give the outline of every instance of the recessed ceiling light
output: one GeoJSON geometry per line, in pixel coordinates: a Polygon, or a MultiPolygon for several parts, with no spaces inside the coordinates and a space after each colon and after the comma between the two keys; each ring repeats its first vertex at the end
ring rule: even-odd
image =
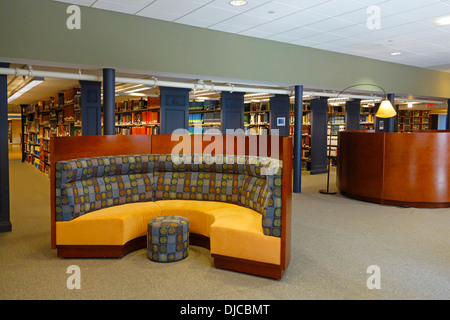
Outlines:
{"type": "Polygon", "coordinates": [[[446,16],[435,20],[434,22],[439,25],[450,25],[450,16],[446,16]]]}
{"type": "Polygon", "coordinates": [[[397,56],[403,54],[400,52],[393,52],[389,54],[392,56],[397,56]]]}
{"type": "Polygon", "coordinates": [[[247,1],[243,0],[232,0],[234,1],[230,1],[229,4],[235,6],[242,6],[247,4],[247,1]]]}

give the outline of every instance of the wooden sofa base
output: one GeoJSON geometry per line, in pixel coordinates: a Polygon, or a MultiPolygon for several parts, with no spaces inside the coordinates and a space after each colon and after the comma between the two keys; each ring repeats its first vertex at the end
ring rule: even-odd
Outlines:
{"type": "MultiPolygon", "coordinates": [[[[57,256],[61,258],[121,258],[134,251],[141,249],[146,248],[147,237],[143,236],[132,240],[122,246],[118,245],[57,245],[57,256]]],[[[247,260],[212,254],[214,261],[214,267],[234,271],[280,280],[283,276],[285,270],[281,270],[279,265],[270,264],[247,260]]],[[[189,238],[189,244],[192,245],[210,249],[210,239],[202,235],[190,233],[189,238]]]]}
{"type": "MultiPolygon", "coordinates": [[[[57,245],[57,256],[61,258],[121,258],[132,252],[146,247],[147,236],[143,236],[127,242],[124,246],[118,245],[57,245]]],[[[189,244],[191,245],[203,247],[210,250],[210,242],[209,238],[198,234],[190,233],[189,238],[190,239],[189,244]]]]}

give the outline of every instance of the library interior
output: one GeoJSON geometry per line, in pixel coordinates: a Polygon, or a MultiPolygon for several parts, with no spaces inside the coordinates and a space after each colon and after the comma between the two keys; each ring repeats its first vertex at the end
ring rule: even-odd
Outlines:
{"type": "MultiPolygon", "coordinates": [[[[9,34],[0,34],[0,42],[11,44],[0,49],[0,249],[0,299],[236,299],[241,300],[342,299],[450,299],[450,257],[448,232],[450,225],[450,64],[424,63],[428,55],[420,53],[421,63],[412,63],[415,48],[382,58],[379,50],[372,56],[362,50],[334,51],[332,46],[306,46],[308,42],[288,43],[295,33],[314,32],[313,26],[296,27],[291,17],[307,12],[312,24],[329,19],[338,24],[365,11],[370,2],[385,8],[393,28],[418,24],[435,36],[420,47],[426,52],[427,45],[450,50],[450,30],[426,22],[450,13],[450,5],[439,1],[414,1],[404,16],[396,1],[354,1],[344,6],[338,0],[312,1],[306,10],[293,1],[248,1],[241,7],[230,7],[231,1],[172,1],[172,8],[160,0],[124,5],[118,1],[6,0],[0,4],[0,25],[12,23],[19,15],[29,19],[9,34]],[[69,289],[67,266],[80,266],[83,289],[69,289]],[[261,24],[246,28],[248,32],[233,31],[234,17],[259,19],[261,24]],[[381,269],[381,289],[369,281],[373,264],[381,269]],[[429,7],[431,13],[416,21],[411,14],[429,7]],[[215,25],[208,15],[231,15],[215,25]],[[273,37],[260,26],[270,25],[280,31],[273,37]],[[73,25],[79,13],[81,25],[73,25]],[[114,280],[108,281],[107,274],[114,274],[114,280]],[[33,21],[34,12],[41,14],[33,21]]],[[[373,40],[377,46],[393,52],[396,43],[409,38],[398,30],[396,38],[386,30],[386,37],[373,40]]]]}

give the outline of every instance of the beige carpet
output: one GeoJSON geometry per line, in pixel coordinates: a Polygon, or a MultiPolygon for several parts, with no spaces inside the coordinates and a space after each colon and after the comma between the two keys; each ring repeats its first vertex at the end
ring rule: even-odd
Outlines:
{"type": "MultiPolygon", "coordinates": [[[[351,200],[339,195],[323,195],[317,191],[326,187],[326,175],[311,176],[307,174],[303,175],[303,193],[293,195],[293,231],[291,263],[283,279],[278,281],[213,268],[209,250],[192,246],[188,259],[170,264],[159,264],[147,260],[145,248],[132,253],[121,259],[61,259],[56,257],[56,252],[50,249],[49,178],[29,165],[16,160],[10,160],[11,210],[12,232],[0,234],[0,299],[252,299],[450,299],[450,209],[409,209],[383,206],[351,200]],[[68,277],[67,268],[72,265],[80,266],[81,273],[81,290],[68,290],[66,283],[68,277]],[[381,289],[368,290],[366,283],[369,276],[366,272],[369,265],[378,265],[381,271],[381,289]]],[[[331,181],[336,181],[333,173],[331,181]]]]}

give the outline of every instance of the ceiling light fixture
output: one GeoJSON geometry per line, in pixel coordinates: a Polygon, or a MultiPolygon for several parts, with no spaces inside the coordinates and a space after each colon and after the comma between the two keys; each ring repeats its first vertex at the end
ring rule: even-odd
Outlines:
{"type": "Polygon", "coordinates": [[[243,0],[232,0],[234,1],[230,1],[229,4],[233,6],[242,6],[247,4],[247,1],[243,0]]]}
{"type": "Polygon", "coordinates": [[[12,94],[8,99],[8,104],[33,88],[40,84],[44,81],[44,78],[40,77],[35,77],[31,79],[24,85],[19,89],[12,94]]]}
{"type": "Polygon", "coordinates": [[[444,26],[446,25],[450,25],[450,16],[446,16],[435,20],[435,24],[444,26]]]}
{"type": "Polygon", "coordinates": [[[400,52],[393,52],[389,54],[392,56],[397,56],[403,54],[400,52]]]}
{"type": "Polygon", "coordinates": [[[134,93],[147,90],[152,89],[152,87],[148,86],[143,87],[134,89],[128,90],[124,92],[125,94],[134,93]]]}

